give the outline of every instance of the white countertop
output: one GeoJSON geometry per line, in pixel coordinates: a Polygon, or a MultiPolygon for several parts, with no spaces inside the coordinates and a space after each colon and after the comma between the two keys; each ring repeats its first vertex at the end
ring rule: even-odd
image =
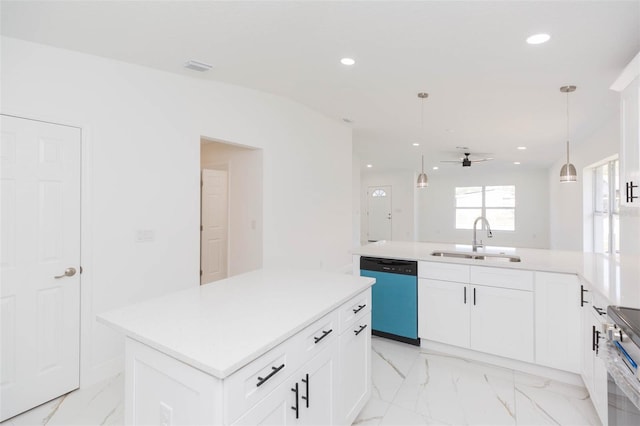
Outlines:
{"type": "Polygon", "coordinates": [[[478,249],[478,253],[502,253],[519,256],[522,262],[510,262],[503,260],[484,260],[431,256],[433,251],[460,251],[471,252],[471,246],[442,243],[392,241],[381,241],[356,248],[352,251],[354,255],[424,261],[453,263],[564,273],[577,274],[591,290],[598,292],[609,304],[640,308],[640,256],[609,256],[600,254],[570,251],[501,247],[490,246],[478,249]]]}
{"type": "Polygon", "coordinates": [[[122,332],[126,335],[218,378],[224,378],[301,330],[305,327],[372,285],[376,281],[370,278],[313,270],[258,270],[194,288],[169,294],[161,297],[97,315],[99,321],[122,332]]]}

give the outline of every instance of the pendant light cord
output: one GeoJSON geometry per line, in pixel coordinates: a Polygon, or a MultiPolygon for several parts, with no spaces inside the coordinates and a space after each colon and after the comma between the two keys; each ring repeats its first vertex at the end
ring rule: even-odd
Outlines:
{"type": "Polygon", "coordinates": [[[567,97],[566,102],[566,114],[567,118],[566,127],[566,131],[567,139],[566,137],[567,143],[567,164],[569,164],[570,163],[569,158],[569,95],[569,91],[566,92],[567,97]]]}

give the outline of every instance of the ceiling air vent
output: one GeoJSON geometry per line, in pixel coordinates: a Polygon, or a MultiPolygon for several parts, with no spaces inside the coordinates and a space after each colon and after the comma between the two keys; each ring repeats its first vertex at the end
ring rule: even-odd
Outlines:
{"type": "Polygon", "coordinates": [[[184,67],[195,71],[204,72],[210,70],[213,66],[209,64],[194,60],[188,60],[184,65],[184,67]]]}

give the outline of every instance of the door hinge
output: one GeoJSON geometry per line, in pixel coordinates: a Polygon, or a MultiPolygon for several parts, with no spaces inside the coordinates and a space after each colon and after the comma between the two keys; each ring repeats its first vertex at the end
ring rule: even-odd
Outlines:
{"type": "Polygon", "coordinates": [[[201,224],[200,229],[200,231],[203,231],[203,227],[201,224]]]}

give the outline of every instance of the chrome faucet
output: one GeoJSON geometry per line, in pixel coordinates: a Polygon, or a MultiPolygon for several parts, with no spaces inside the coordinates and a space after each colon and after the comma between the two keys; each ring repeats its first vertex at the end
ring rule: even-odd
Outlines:
{"type": "Polygon", "coordinates": [[[479,217],[475,219],[473,227],[473,235],[472,250],[473,252],[477,252],[478,247],[483,247],[482,239],[478,244],[476,234],[477,222],[482,221],[486,226],[487,232],[487,236],[488,238],[492,238],[492,232],[490,228],[490,225],[488,221],[485,217],[481,216],[479,216],[479,217]]]}

